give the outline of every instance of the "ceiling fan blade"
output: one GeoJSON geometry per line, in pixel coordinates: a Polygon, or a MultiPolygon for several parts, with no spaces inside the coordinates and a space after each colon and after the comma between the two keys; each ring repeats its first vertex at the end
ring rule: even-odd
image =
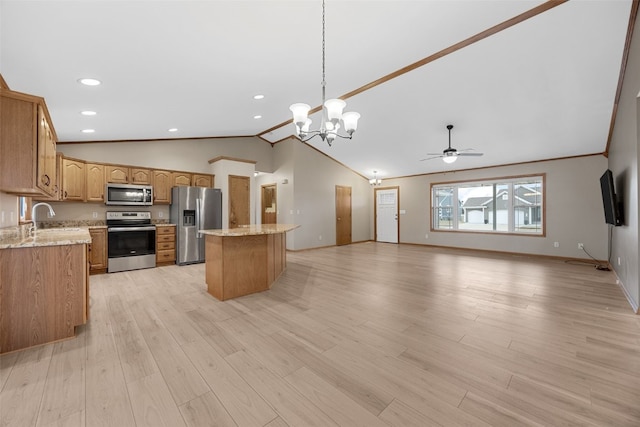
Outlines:
{"type": "Polygon", "coordinates": [[[445,157],[442,155],[435,155],[435,156],[422,159],[419,160],[422,161],[431,160],[433,159],[445,157]]]}
{"type": "Polygon", "coordinates": [[[444,154],[440,152],[438,153],[426,153],[426,155],[431,156],[441,156],[444,154]]]}
{"type": "Polygon", "coordinates": [[[473,152],[458,152],[458,156],[481,156],[485,153],[473,152]]]}

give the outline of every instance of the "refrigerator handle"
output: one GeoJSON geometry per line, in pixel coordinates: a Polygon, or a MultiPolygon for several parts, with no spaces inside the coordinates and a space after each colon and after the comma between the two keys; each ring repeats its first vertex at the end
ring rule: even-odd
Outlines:
{"type": "Polygon", "coordinates": [[[196,202],[196,209],[195,222],[196,234],[196,238],[200,239],[203,237],[202,236],[199,232],[201,228],[200,220],[201,214],[201,199],[197,197],[196,202]]]}

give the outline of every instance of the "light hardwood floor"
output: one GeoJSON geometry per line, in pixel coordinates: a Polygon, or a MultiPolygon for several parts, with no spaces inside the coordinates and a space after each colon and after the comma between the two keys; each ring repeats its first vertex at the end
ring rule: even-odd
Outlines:
{"type": "Polygon", "coordinates": [[[634,315],[611,273],[552,260],[369,242],[353,245],[289,253],[287,269],[270,291],[220,303],[205,292],[204,265],[174,266],[96,276],[90,278],[91,314],[89,324],[80,328],[78,338],[1,356],[0,378],[1,426],[304,426],[559,425],[640,426],[640,316],[634,315]]]}

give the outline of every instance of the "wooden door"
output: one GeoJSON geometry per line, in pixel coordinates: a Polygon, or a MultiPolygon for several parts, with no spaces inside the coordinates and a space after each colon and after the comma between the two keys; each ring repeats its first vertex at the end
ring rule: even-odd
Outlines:
{"type": "Polygon", "coordinates": [[[85,171],[85,164],[84,162],[63,158],[63,182],[64,200],[84,201],[86,192],[85,187],[86,182],[85,171]]]}
{"type": "Polygon", "coordinates": [[[38,110],[38,172],[40,176],[40,188],[44,190],[50,196],[55,197],[58,189],[55,187],[56,171],[56,142],[50,124],[45,115],[43,107],[39,105],[38,110]]]}
{"type": "Polygon", "coordinates": [[[214,176],[212,175],[198,174],[193,174],[192,176],[193,186],[204,187],[209,188],[213,188],[214,184],[214,176]]]}
{"type": "Polygon", "coordinates": [[[104,176],[104,165],[87,163],[86,166],[86,181],[87,189],[86,187],[87,195],[86,200],[89,202],[100,202],[104,201],[104,191],[105,187],[104,176]]]}
{"type": "Polygon", "coordinates": [[[352,215],[351,192],[351,187],[341,186],[336,186],[336,245],[346,245],[352,243],[352,215]]]}
{"type": "Polygon", "coordinates": [[[151,185],[152,181],[152,175],[151,170],[142,168],[130,168],[131,183],[146,185],[151,185]]]}
{"type": "Polygon", "coordinates": [[[121,166],[117,165],[105,165],[105,178],[106,182],[111,183],[125,183],[123,184],[129,183],[129,174],[130,172],[128,167],[121,166]]]}
{"type": "Polygon", "coordinates": [[[277,184],[270,184],[268,185],[263,185],[261,188],[261,202],[262,207],[261,209],[262,213],[261,224],[277,224],[277,184]]]}
{"type": "Polygon", "coordinates": [[[235,228],[244,225],[250,225],[250,178],[245,176],[239,176],[229,175],[229,228],[235,228]]]}
{"type": "Polygon", "coordinates": [[[90,259],[90,271],[105,271],[107,267],[107,240],[106,229],[102,228],[95,229],[89,229],[91,239],[89,261],[90,259]]]}
{"type": "Polygon", "coordinates": [[[192,178],[190,173],[177,172],[173,172],[172,175],[172,182],[173,186],[191,186],[191,178],[192,178]]]}
{"type": "Polygon", "coordinates": [[[153,192],[154,204],[171,204],[171,173],[167,171],[155,170],[153,172],[153,192]]]}

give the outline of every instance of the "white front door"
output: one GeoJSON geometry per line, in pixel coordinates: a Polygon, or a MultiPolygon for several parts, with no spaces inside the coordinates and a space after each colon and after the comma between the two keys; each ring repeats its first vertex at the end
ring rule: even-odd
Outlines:
{"type": "Polygon", "coordinates": [[[375,189],[376,209],[376,241],[381,242],[398,243],[398,188],[392,188],[388,189],[375,189]]]}

